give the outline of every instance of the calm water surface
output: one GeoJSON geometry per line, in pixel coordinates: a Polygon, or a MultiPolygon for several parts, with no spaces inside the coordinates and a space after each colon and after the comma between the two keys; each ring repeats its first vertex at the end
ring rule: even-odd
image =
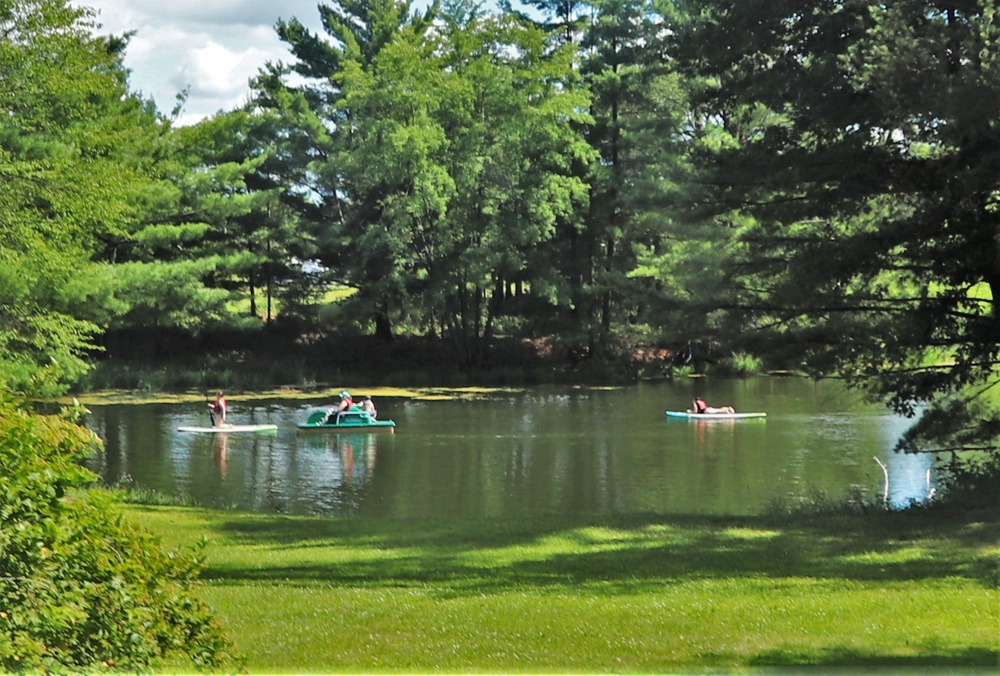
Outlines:
{"type": "Polygon", "coordinates": [[[241,401],[237,394],[230,397],[231,423],[278,423],[278,433],[217,435],[178,432],[177,426],[208,424],[205,404],[92,406],[88,423],[105,441],[105,450],[88,463],[108,484],[125,481],[209,506],[255,511],[343,516],[446,517],[496,517],[541,514],[751,514],[776,501],[791,503],[822,494],[834,500],[854,492],[881,499],[885,478],[875,456],[889,467],[891,501],[897,505],[924,498],[929,488],[930,457],[895,454],[891,449],[907,421],[862,404],[838,382],[780,378],[760,378],[742,381],[681,381],[605,389],[540,387],[491,395],[472,401],[377,400],[380,416],[397,422],[396,434],[354,435],[298,434],[294,426],[325,401],[241,401]],[[664,410],[684,410],[695,393],[714,404],[731,404],[741,411],[766,410],[767,420],[711,421],[667,420],[664,410]]]}

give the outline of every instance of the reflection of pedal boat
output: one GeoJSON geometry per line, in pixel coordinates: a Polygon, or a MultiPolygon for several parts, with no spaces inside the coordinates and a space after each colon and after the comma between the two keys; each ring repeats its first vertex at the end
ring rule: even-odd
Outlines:
{"type": "Polygon", "coordinates": [[[310,414],[306,422],[297,424],[297,428],[301,431],[308,431],[342,433],[357,433],[394,432],[395,424],[392,420],[373,420],[369,414],[356,406],[352,407],[338,416],[334,414],[330,416],[330,420],[325,423],[326,409],[317,410],[310,414]]]}
{"type": "Polygon", "coordinates": [[[765,418],[767,413],[763,412],[731,413],[695,413],[676,411],[666,411],[667,417],[682,418],[694,420],[730,420],[756,418],[765,418]]]}

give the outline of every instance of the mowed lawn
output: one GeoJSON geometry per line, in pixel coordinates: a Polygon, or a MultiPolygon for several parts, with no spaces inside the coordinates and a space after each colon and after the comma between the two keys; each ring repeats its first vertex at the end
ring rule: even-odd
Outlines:
{"type": "Polygon", "coordinates": [[[843,667],[978,667],[989,670],[1000,667],[1000,520],[996,515],[925,511],[839,516],[624,518],[603,517],[444,522],[286,517],[178,508],[128,506],[127,515],[161,537],[171,550],[208,538],[208,561],[202,592],[252,672],[490,672],[739,670],[809,665],[843,667]]]}

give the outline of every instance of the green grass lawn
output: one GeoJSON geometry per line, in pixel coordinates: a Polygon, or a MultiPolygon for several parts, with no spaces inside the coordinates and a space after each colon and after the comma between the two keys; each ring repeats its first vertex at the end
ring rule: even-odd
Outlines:
{"type": "Polygon", "coordinates": [[[209,538],[204,594],[252,672],[489,672],[742,670],[794,666],[997,669],[1000,658],[1000,516],[925,512],[845,516],[543,519],[453,522],[282,517],[175,508],[129,506],[126,513],[174,548],[209,538]]]}

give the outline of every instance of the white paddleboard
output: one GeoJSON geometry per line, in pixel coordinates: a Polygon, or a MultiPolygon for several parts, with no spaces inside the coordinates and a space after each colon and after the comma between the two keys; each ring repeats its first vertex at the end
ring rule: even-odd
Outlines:
{"type": "Polygon", "coordinates": [[[179,426],[177,431],[197,433],[226,433],[255,432],[276,431],[279,427],[275,424],[251,424],[249,425],[228,425],[219,427],[213,426],[179,426]]]}
{"type": "Polygon", "coordinates": [[[766,417],[766,412],[728,413],[693,413],[677,411],[666,411],[667,417],[683,418],[695,420],[728,420],[754,418],[762,418],[766,417]]]}

